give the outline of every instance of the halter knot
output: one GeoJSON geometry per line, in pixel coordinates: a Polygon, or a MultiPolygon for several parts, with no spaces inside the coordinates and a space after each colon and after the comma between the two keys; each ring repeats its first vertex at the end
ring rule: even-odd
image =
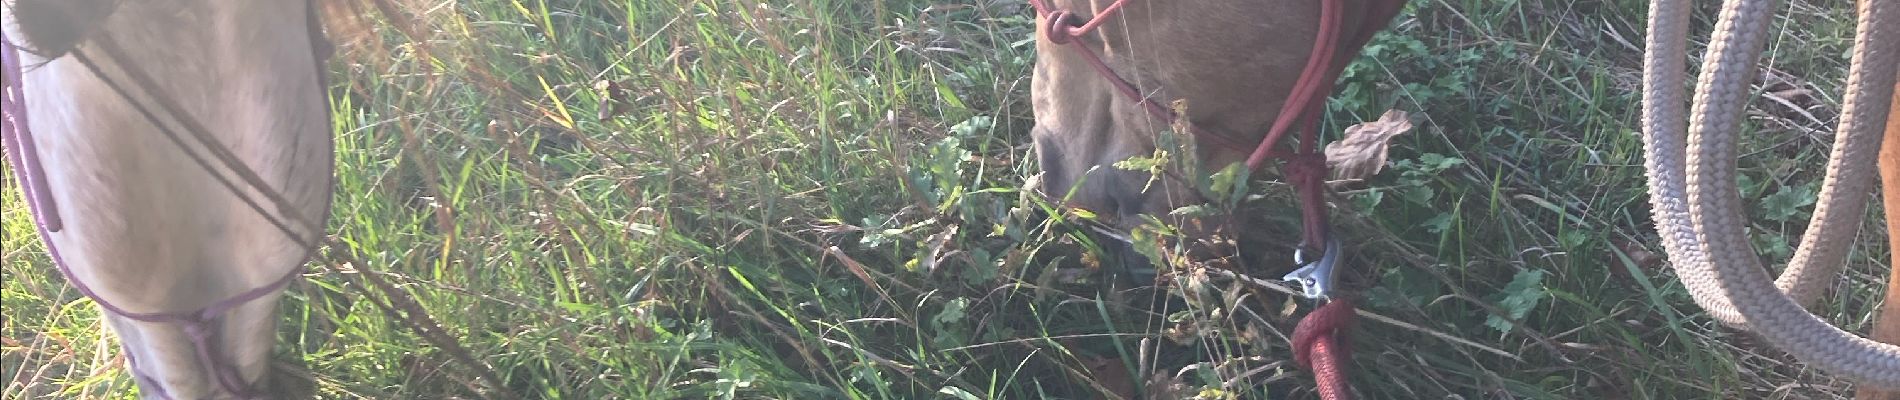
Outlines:
{"type": "Polygon", "coordinates": [[[1350,349],[1346,334],[1354,323],[1355,309],[1350,300],[1336,299],[1328,302],[1302,319],[1296,327],[1291,340],[1295,363],[1313,373],[1319,397],[1326,400],[1340,400],[1353,398],[1346,378],[1345,364],[1349,358],[1350,349]]]}
{"type": "Polygon", "coordinates": [[[1288,183],[1297,188],[1310,188],[1323,183],[1329,171],[1324,154],[1304,153],[1292,153],[1281,156],[1286,161],[1282,168],[1288,183]]]}
{"type": "Polygon", "coordinates": [[[1298,323],[1292,336],[1291,341],[1295,362],[1302,367],[1312,369],[1314,360],[1313,347],[1315,343],[1323,339],[1335,342],[1334,348],[1338,355],[1346,354],[1345,333],[1354,322],[1355,309],[1350,300],[1336,299],[1330,301],[1305,317],[1298,323]]]}
{"type": "Polygon", "coordinates": [[[1054,44],[1061,45],[1070,44],[1083,30],[1077,29],[1085,25],[1080,17],[1069,11],[1064,10],[1050,13],[1044,22],[1045,33],[1049,41],[1054,44]]]}
{"type": "Polygon", "coordinates": [[[203,343],[205,339],[208,339],[211,334],[208,328],[208,321],[200,320],[185,320],[180,323],[187,336],[196,344],[203,343]]]}

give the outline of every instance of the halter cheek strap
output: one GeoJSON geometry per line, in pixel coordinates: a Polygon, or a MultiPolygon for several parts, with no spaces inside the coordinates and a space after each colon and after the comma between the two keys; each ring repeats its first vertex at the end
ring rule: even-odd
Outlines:
{"type": "Polygon", "coordinates": [[[27,201],[42,229],[58,233],[63,227],[63,222],[54,206],[50,193],[39,191],[35,187],[41,187],[46,179],[39,162],[35,144],[27,131],[28,117],[25,111],[24,95],[21,85],[22,70],[17,49],[6,36],[4,30],[0,30],[0,72],[4,77],[4,91],[0,93],[0,125],[0,140],[4,140],[8,163],[12,165],[27,201]],[[43,207],[47,212],[38,212],[43,207]]]}

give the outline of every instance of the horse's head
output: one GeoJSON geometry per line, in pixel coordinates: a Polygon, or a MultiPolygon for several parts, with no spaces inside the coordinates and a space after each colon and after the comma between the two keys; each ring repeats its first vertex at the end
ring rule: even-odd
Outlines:
{"type": "Polygon", "coordinates": [[[7,53],[7,148],[50,251],[70,282],[104,309],[144,398],[190,399],[264,396],[256,391],[270,368],[268,357],[275,342],[278,298],[321,236],[332,193],[333,147],[316,43],[323,43],[309,4],[301,1],[105,0],[17,0],[2,7],[6,41],[23,49],[7,53]]]}
{"type": "MultiPolygon", "coordinates": [[[[1106,217],[1123,229],[1142,223],[1141,214],[1165,218],[1191,237],[1218,229],[1218,225],[1169,217],[1171,210],[1205,201],[1189,171],[1173,170],[1153,180],[1149,172],[1115,167],[1117,161],[1156,155],[1157,142],[1176,125],[1157,116],[1154,107],[1185,116],[1188,123],[1211,137],[1196,137],[1194,154],[1170,153],[1173,159],[1198,161],[1202,175],[1247,159],[1270,129],[1306,66],[1320,26],[1321,0],[1275,0],[1262,3],[1216,0],[1184,1],[1124,0],[1119,9],[1109,10],[1118,0],[1045,0],[1038,32],[1038,57],[1031,91],[1036,123],[1032,133],[1041,170],[1040,191],[1046,195],[1106,217]],[[1051,29],[1068,29],[1074,22],[1048,20],[1064,10],[1101,25],[1069,41],[1081,43],[1085,50],[1051,37],[1051,29]],[[1113,82],[1119,78],[1155,104],[1145,106],[1113,82]],[[1090,53],[1097,54],[1114,77],[1094,67],[1090,53]]],[[[1344,1],[1331,66],[1344,66],[1373,33],[1387,25],[1403,4],[1403,0],[1344,1]]],[[[1115,258],[1129,259],[1124,245],[1115,258]]]]}

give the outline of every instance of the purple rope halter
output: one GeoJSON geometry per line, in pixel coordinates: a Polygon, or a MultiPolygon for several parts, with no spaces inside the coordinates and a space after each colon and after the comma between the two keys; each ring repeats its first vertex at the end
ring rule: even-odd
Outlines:
{"type": "MultiPolygon", "coordinates": [[[[222,389],[240,398],[251,399],[263,398],[262,394],[244,384],[235,368],[220,361],[208,342],[212,332],[212,325],[226,311],[282,289],[300,275],[301,268],[294,268],[273,282],[218,301],[197,310],[178,312],[139,313],[127,311],[100,296],[72,273],[51,240],[51,233],[61,231],[63,225],[50,193],[43,191],[47,184],[32,138],[21,81],[22,71],[17,47],[6,37],[4,30],[0,30],[0,73],[4,74],[3,90],[0,94],[0,141],[4,142],[7,161],[12,165],[45,246],[58,269],[68,282],[106,311],[126,318],[149,323],[173,323],[180,324],[194,347],[199,364],[213,375],[222,389]]],[[[163,388],[140,370],[130,350],[124,352],[133,376],[145,386],[157,390],[160,398],[172,398],[163,388]]]]}

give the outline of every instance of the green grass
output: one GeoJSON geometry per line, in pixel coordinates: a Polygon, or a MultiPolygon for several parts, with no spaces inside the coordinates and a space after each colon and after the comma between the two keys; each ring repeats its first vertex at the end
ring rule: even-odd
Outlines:
{"type": "MultiPolygon", "coordinates": [[[[1207,397],[1312,398],[1309,375],[1291,364],[1285,339],[1297,317],[1280,293],[1243,291],[1196,268],[1169,269],[1170,290],[1103,290],[1074,218],[1020,191],[1033,169],[1028,141],[1032,21],[1022,1],[978,2],[791,0],[770,3],[666,0],[480,0],[414,10],[427,38],[409,38],[383,26],[372,39],[345,45],[332,68],[339,165],[332,242],[285,301],[279,356],[308,370],[320,398],[465,398],[508,393],[525,398],[1099,398],[1176,381],[1207,397]],[[421,335],[402,304],[408,297],[480,364],[473,366],[421,335]],[[593,87],[611,80],[627,90],[606,101],[593,87]],[[1243,293],[1256,312],[1223,308],[1243,293]],[[404,295],[376,290],[380,280],[404,295]]],[[[1419,128],[1397,140],[1388,172],[1344,194],[1334,216],[1356,257],[1347,280],[1366,308],[1407,325],[1362,321],[1354,339],[1354,385],[1369,398],[1826,398],[1846,396],[1849,387],[1703,315],[1662,263],[1647,219],[1636,127],[1639,59],[1646,2],[1417,0],[1349,71],[1331,105],[1329,133],[1395,108],[1412,112],[1419,128]]],[[[1812,90],[1807,116],[1765,99],[1752,110],[1743,194],[1766,199],[1751,215],[1763,256],[1784,260],[1803,227],[1826,152],[1851,33],[1852,12],[1841,1],[1787,3],[1767,60],[1770,80],[1812,90]]],[[[5,327],[0,329],[5,398],[131,398],[131,380],[95,307],[60,279],[34,236],[17,189],[4,190],[5,327]]],[[[1818,311],[1850,331],[1865,332],[1887,268],[1878,216],[1872,211],[1845,277],[1818,311]]],[[[1256,265],[1250,275],[1270,279],[1284,273],[1280,265],[1256,265]]],[[[1254,185],[1271,200],[1285,197],[1274,185],[1254,185]]],[[[1714,14],[1710,4],[1697,14],[1704,33],[1714,14]]]]}

